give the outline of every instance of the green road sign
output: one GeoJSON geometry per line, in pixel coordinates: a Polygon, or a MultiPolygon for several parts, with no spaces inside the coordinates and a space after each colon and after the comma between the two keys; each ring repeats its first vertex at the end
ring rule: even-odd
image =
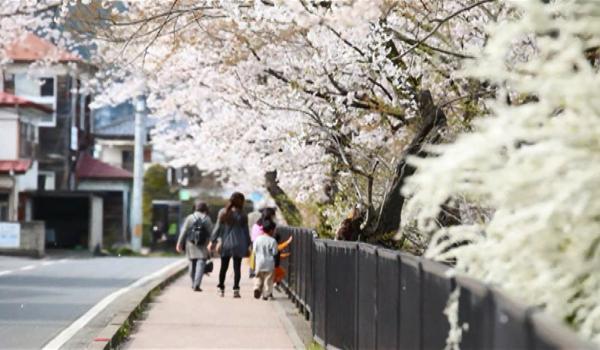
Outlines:
{"type": "Polygon", "coordinates": [[[190,199],[190,192],[187,190],[183,190],[183,189],[179,191],[179,199],[182,201],[186,201],[190,199]]]}

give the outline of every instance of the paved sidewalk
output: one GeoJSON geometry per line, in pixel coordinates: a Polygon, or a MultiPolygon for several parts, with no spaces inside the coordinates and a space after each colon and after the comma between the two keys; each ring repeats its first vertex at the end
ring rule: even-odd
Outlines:
{"type": "MultiPolygon", "coordinates": [[[[138,322],[130,340],[124,345],[124,349],[196,349],[201,348],[242,349],[285,349],[304,348],[294,329],[277,301],[255,300],[252,295],[252,282],[248,277],[248,267],[245,260],[242,266],[241,299],[234,299],[232,295],[233,273],[231,265],[226,282],[226,293],[224,298],[218,296],[216,287],[218,279],[219,260],[214,258],[215,270],[209,277],[205,275],[202,285],[203,292],[192,292],[189,276],[186,274],[169,286],[151,303],[145,319],[138,322]]],[[[287,298],[282,293],[276,293],[275,298],[287,298]]]]}

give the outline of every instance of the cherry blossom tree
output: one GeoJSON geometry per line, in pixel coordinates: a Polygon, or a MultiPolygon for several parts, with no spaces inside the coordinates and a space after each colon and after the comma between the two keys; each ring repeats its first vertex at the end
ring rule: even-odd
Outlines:
{"type": "Polygon", "coordinates": [[[156,145],[172,158],[174,164],[195,164],[203,170],[220,174],[224,181],[239,188],[264,186],[265,174],[277,174],[276,185],[300,201],[315,200],[333,203],[337,213],[358,205],[363,209],[364,236],[393,231],[398,227],[403,198],[398,190],[413,166],[404,162],[407,155],[419,153],[423,143],[439,139],[442,128],[448,133],[466,127],[482,107],[481,100],[489,91],[486,86],[453,74],[471,57],[468,47],[484,45],[486,38],[482,25],[503,16],[503,6],[492,0],[476,1],[459,0],[444,2],[429,0],[310,2],[298,1],[256,1],[242,4],[236,1],[175,1],[151,3],[125,2],[123,9],[109,8],[95,18],[95,34],[102,72],[98,79],[107,93],[98,97],[98,103],[109,103],[127,98],[141,86],[146,87],[150,109],[162,120],[154,136],[156,145]]]}

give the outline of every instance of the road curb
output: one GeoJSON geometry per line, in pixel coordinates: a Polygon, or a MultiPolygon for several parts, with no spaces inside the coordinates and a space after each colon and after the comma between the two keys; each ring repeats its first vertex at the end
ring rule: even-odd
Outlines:
{"type": "Polygon", "coordinates": [[[144,286],[139,298],[124,310],[117,313],[111,320],[107,326],[103,328],[86,348],[94,350],[105,350],[116,349],[122,342],[126,340],[130,332],[134,322],[141,314],[144,310],[147,304],[163,289],[169,284],[184,274],[187,269],[187,264],[182,263],[176,266],[164,273],[161,277],[156,279],[145,286],[144,286]]]}
{"type": "MultiPolygon", "coordinates": [[[[279,318],[289,337],[295,349],[299,350],[306,349],[307,347],[302,340],[299,334],[292,321],[279,301],[275,301],[274,306],[279,318]]],[[[285,298],[285,302],[289,302],[285,294],[281,293],[285,298]]]]}

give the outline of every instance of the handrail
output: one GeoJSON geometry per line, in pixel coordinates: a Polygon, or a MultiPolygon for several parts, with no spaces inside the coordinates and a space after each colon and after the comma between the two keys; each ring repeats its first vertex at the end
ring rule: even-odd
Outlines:
{"type": "Polygon", "coordinates": [[[277,232],[284,240],[293,235],[290,257],[281,262],[288,273],[282,284],[290,297],[312,325],[314,339],[326,348],[356,349],[444,349],[450,328],[448,317],[444,314],[451,292],[459,288],[458,323],[463,327],[460,349],[595,349],[594,345],[582,340],[571,330],[548,317],[538,309],[520,305],[498,290],[468,277],[453,277],[446,273],[449,267],[424,258],[363,243],[318,239],[314,230],[281,226],[277,232]]]}

